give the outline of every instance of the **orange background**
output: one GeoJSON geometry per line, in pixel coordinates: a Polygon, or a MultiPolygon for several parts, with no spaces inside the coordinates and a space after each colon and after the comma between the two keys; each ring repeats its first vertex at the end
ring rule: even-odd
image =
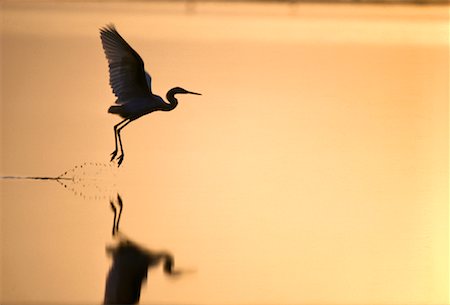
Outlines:
{"type": "Polygon", "coordinates": [[[114,3],[110,4],[2,4],[2,149],[2,175],[55,176],[82,162],[108,163],[113,146],[113,126],[120,119],[105,112],[115,99],[108,85],[107,65],[100,42],[98,28],[111,22],[142,57],[153,78],[153,91],[161,96],[177,85],[204,95],[179,97],[179,107],[170,113],[154,113],[131,124],[122,132],[126,156],[123,165],[114,175],[116,189],[98,200],[79,197],[50,181],[1,180],[1,290],[3,303],[100,303],[110,262],[105,253],[105,245],[111,242],[112,215],[107,199],[118,191],[126,203],[120,228],[130,237],[150,249],[167,249],[175,255],[176,265],[197,270],[173,282],[163,276],[161,269],[150,271],[149,281],[141,296],[142,304],[448,304],[448,164],[449,38],[448,7],[255,4],[114,3]]]}

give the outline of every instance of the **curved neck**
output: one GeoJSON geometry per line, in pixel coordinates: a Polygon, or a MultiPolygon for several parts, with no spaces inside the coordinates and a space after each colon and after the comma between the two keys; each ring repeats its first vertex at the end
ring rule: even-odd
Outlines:
{"type": "Polygon", "coordinates": [[[166,97],[169,103],[168,105],[167,103],[163,110],[168,111],[173,110],[178,104],[178,100],[175,98],[175,94],[177,94],[174,89],[172,89],[167,92],[166,97]]]}

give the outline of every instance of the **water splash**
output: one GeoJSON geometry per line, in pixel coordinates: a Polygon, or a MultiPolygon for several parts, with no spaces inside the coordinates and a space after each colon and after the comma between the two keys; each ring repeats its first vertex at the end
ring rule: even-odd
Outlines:
{"type": "Polygon", "coordinates": [[[102,200],[108,198],[117,193],[117,186],[116,182],[117,172],[117,166],[113,163],[85,162],[83,164],[77,165],[58,176],[54,177],[24,176],[1,176],[0,179],[16,179],[39,180],[46,180],[55,181],[66,189],[70,191],[75,195],[90,200],[102,200]]]}

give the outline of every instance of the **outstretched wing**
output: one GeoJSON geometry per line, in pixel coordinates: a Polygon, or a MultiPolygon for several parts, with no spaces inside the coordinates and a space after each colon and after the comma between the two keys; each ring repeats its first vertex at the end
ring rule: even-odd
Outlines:
{"type": "Polygon", "coordinates": [[[99,30],[104,51],[109,64],[110,84],[114,93],[118,98],[117,102],[120,103],[131,98],[136,97],[148,96],[151,92],[151,77],[145,72],[143,61],[137,52],[133,50],[131,46],[122,38],[113,25],[109,25],[99,30]]]}
{"type": "Polygon", "coordinates": [[[145,71],[145,74],[148,87],[150,91],[151,94],[151,80],[152,82],[151,76],[147,73],[149,72],[145,71]]]}

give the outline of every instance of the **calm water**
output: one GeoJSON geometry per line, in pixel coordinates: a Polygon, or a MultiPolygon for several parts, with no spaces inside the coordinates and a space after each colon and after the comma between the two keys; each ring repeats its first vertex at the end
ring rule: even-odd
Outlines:
{"type": "Polygon", "coordinates": [[[448,150],[449,52],[448,7],[398,6],[213,4],[153,3],[47,4],[1,4],[2,175],[54,177],[83,164],[73,171],[78,180],[61,185],[55,181],[1,180],[1,296],[4,303],[100,303],[103,297],[106,275],[111,262],[104,249],[113,242],[111,236],[112,214],[108,201],[120,192],[125,204],[121,225],[122,232],[148,249],[167,250],[174,254],[176,266],[196,271],[174,281],[164,276],[161,268],[151,270],[140,303],[148,304],[448,304],[448,150]],[[177,85],[204,95],[180,97],[178,108],[169,113],[155,113],[130,124],[122,133],[127,157],[119,170],[109,166],[109,155],[114,147],[112,126],[120,120],[105,112],[115,99],[108,85],[107,64],[101,47],[98,29],[111,22],[140,54],[153,78],[153,91],[161,95],[177,85]]]}

